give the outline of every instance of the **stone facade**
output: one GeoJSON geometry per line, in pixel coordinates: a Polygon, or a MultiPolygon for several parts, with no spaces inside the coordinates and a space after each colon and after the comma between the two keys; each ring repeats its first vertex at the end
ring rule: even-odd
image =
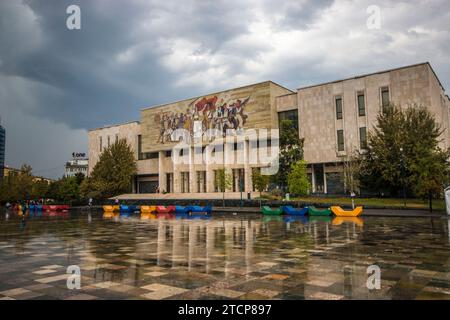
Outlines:
{"type": "Polygon", "coordinates": [[[122,124],[109,126],[88,131],[88,136],[89,164],[88,173],[91,174],[93,169],[95,165],[98,161],[100,155],[104,149],[108,147],[108,145],[114,143],[118,139],[126,139],[133,149],[137,158],[137,140],[140,133],[140,124],[138,121],[122,124]]]}
{"type": "Polygon", "coordinates": [[[441,149],[450,147],[450,121],[448,97],[429,63],[424,63],[416,65],[385,71],[298,89],[296,93],[278,97],[276,102],[278,111],[298,110],[299,118],[299,131],[300,137],[304,138],[304,149],[305,159],[310,165],[310,172],[312,176],[313,191],[320,193],[330,193],[328,189],[327,177],[334,173],[342,176],[342,161],[356,150],[364,152],[361,146],[361,130],[365,131],[366,137],[376,124],[376,119],[382,108],[384,91],[390,102],[401,107],[406,107],[410,105],[422,105],[428,108],[433,114],[443,130],[442,140],[440,144],[441,149]],[[343,135],[343,148],[338,148],[338,138],[339,130],[343,135]],[[341,98],[342,111],[339,118],[337,114],[337,102],[341,98]],[[359,100],[363,101],[364,110],[360,115],[359,100]],[[320,174],[320,186],[315,183],[320,174]]]}
{"type": "MultiPolygon", "coordinates": [[[[302,88],[294,92],[269,81],[163,105],[142,109],[141,121],[89,131],[89,173],[98,160],[101,136],[103,147],[107,146],[107,137],[125,137],[134,148],[138,162],[138,175],[135,182],[134,191],[140,193],[154,192],[158,185],[160,192],[180,193],[215,192],[214,181],[214,170],[223,168],[235,178],[234,185],[229,191],[238,191],[237,184],[242,178],[245,192],[252,192],[251,167],[261,167],[260,164],[241,163],[224,166],[212,164],[173,164],[171,152],[177,141],[176,132],[183,128],[189,137],[195,137],[197,132],[204,132],[209,129],[224,131],[228,129],[278,129],[278,119],[286,116],[298,119],[299,134],[304,140],[304,153],[313,187],[313,193],[344,193],[342,161],[355,150],[364,149],[364,138],[375,125],[377,115],[381,112],[383,103],[391,102],[405,107],[411,104],[424,105],[433,113],[444,131],[441,144],[442,149],[450,147],[450,101],[429,62],[415,65],[302,88]]],[[[247,139],[243,145],[244,154],[248,157],[251,143],[247,139]]],[[[201,139],[200,145],[204,147],[209,144],[201,139]]],[[[196,157],[191,145],[190,157],[196,157]]],[[[226,144],[224,148],[235,148],[231,144],[226,144]]]]}

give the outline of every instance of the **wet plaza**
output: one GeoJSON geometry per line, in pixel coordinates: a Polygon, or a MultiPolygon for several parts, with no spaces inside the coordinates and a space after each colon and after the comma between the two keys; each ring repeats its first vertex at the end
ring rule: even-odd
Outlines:
{"type": "Polygon", "coordinates": [[[16,212],[0,211],[0,299],[248,299],[450,299],[450,244],[448,219],[442,218],[417,218],[371,217],[354,218],[304,217],[270,217],[259,215],[241,214],[235,215],[215,214],[210,217],[183,217],[172,215],[135,214],[123,215],[82,210],[63,213],[38,213],[20,215],[16,212]],[[72,265],[79,266],[81,273],[81,289],[67,288],[67,268],[72,265]],[[379,266],[381,273],[381,289],[368,288],[368,267],[372,265],[379,266]]]}

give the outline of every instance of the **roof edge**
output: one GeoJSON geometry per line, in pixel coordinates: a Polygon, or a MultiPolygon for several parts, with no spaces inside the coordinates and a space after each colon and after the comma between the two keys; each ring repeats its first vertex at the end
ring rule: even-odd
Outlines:
{"type": "Polygon", "coordinates": [[[140,124],[140,121],[130,121],[128,122],[117,124],[108,125],[101,127],[90,129],[89,128],[88,132],[95,131],[99,130],[106,129],[114,127],[126,125],[134,123],[140,124]]]}
{"type": "Polygon", "coordinates": [[[321,83],[313,85],[302,87],[297,88],[297,91],[303,90],[325,85],[351,80],[362,78],[374,75],[400,70],[419,66],[424,65],[428,65],[432,71],[442,89],[445,93],[445,89],[442,84],[433,68],[430,63],[431,62],[426,61],[428,62],[423,62],[411,65],[404,66],[375,72],[371,73],[363,74],[352,77],[321,83]]]}
{"type": "Polygon", "coordinates": [[[191,100],[193,100],[206,96],[227,92],[244,88],[258,85],[267,83],[270,84],[274,84],[285,89],[290,91],[294,94],[296,92],[283,86],[273,81],[269,80],[259,82],[250,84],[224,90],[207,93],[197,96],[171,102],[159,104],[157,105],[146,107],[141,108],[140,112],[150,109],[158,108],[166,106],[173,104],[191,100]]]}

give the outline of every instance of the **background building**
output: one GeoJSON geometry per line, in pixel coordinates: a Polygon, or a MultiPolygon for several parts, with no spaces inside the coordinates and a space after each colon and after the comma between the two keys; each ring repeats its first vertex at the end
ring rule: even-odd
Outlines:
{"type": "MultiPolygon", "coordinates": [[[[16,176],[22,173],[23,172],[19,169],[10,167],[6,165],[5,164],[4,171],[4,177],[11,177],[16,176]]],[[[41,181],[45,181],[48,183],[54,182],[56,180],[40,176],[34,176],[33,174],[33,181],[36,182],[41,181]]]]}
{"type": "Polygon", "coordinates": [[[5,158],[6,148],[5,150],[6,144],[6,132],[2,125],[1,124],[1,117],[0,120],[0,182],[4,175],[5,158]]]}
{"type": "MultiPolygon", "coordinates": [[[[292,91],[270,81],[229,90],[168,104],[142,109],[140,122],[134,122],[97,129],[89,131],[89,172],[91,172],[102,151],[114,139],[125,137],[135,152],[138,170],[133,189],[135,193],[153,193],[158,185],[160,190],[171,193],[209,193],[218,191],[214,184],[215,170],[223,168],[234,178],[229,192],[239,192],[242,185],[245,192],[252,192],[251,171],[253,167],[261,167],[260,163],[252,166],[248,163],[224,166],[206,164],[198,165],[174,165],[172,161],[172,148],[178,143],[171,140],[171,133],[178,128],[183,128],[194,134],[198,130],[235,128],[240,129],[277,129],[281,119],[293,120],[299,132],[299,136],[304,139],[304,156],[309,165],[309,173],[314,193],[343,194],[345,190],[343,175],[343,163],[354,150],[364,151],[368,134],[376,124],[376,116],[391,102],[402,107],[415,104],[428,107],[444,131],[441,143],[442,148],[450,147],[450,101],[430,64],[424,63],[302,88],[292,91]]],[[[241,145],[247,155],[250,148],[261,148],[247,140],[241,145]]],[[[233,153],[241,147],[235,143],[224,147],[233,153]]]]}
{"type": "Polygon", "coordinates": [[[67,177],[72,177],[76,175],[77,173],[81,173],[85,176],[88,176],[89,161],[87,157],[86,158],[86,153],[78,153],[74,152],[73,154],[72,152],[72,159],[65,163],[65,171],[64,176],[67,177]]]}

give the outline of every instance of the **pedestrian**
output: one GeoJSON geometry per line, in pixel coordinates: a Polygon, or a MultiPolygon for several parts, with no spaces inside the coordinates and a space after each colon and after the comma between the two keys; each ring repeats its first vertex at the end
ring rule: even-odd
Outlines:
{"type": "Polygon", "coordinates": [[[93,199],[91,198],[89,198],[88,205],[90,207],[92,207],[93,201],[93,199]]]}

